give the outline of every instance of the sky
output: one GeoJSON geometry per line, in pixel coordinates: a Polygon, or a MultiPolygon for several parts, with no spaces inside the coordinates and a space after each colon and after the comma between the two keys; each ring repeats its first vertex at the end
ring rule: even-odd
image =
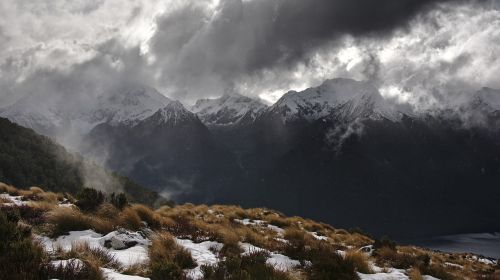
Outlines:
{"type": "Polygon", "coordinates": [[[449,106],[482,87],[500,88],[500,0],[356,0],[59,0],[5,0],[0,2],[0,107],[5,107],[26,95],[36,94],[49,97],[55,93],[91,96],[97,91],[105,91],[127,83],[138,83],[154,87],[167,96],[189,104],[200,98],[216,97],[226,93],[238,93],[272,103],[289,90],[300,90],[317,85],[327,79],[339,77],[371,81],[385,98],[420,109],[449,106]]]}

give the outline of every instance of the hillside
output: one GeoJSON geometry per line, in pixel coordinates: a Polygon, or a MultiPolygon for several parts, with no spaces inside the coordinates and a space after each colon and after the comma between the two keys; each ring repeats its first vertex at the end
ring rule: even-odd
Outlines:
{"type": "Polygon", "coordinates": [[[119,280],[172,279],[276,279],[284,280],[301,279],[361,279],[431,280],[442,279],[498,279],[500,272],[497,261],[468,253],[442,253],[412,246],[399,246],[387,239],[374,240],[362,233],[335,228],[330,225],[299,217],[287,217],[276,211],[261,208],[243,209],[237,206],[185,204],[171,208],[166,205],[155,210],[139,204],[118,203],[110,198],[99,202],[88,196],[82,196],[76,201],[69,197],[35,188],[20,190],[8,185],[0,184],[0,235],[5,242],[0,245],[0,271],[5,279],[115,279],[119,280]]]}
{"type": "Polygon", "coordinates": [[[70,152],[47,137],[39,135],[32,130],[17,125],[4,118],[0,118],[0,181],[26,188],[33,186],[40,186],[45,189],[57,192],[68,192],[74,195],[85,186],[101,189],[110,192],[124,192],[139,202],[151,204],[160,198],[157,194],[146,189],[127,178],[106,170],[76,154],[70,152]]]}

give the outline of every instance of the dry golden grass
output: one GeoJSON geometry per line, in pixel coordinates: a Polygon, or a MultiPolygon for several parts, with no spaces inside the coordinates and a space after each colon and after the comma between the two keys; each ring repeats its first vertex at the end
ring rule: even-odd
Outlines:
{"type": "Polygon", "coordinates": [[[417,268],[413,268],[408,271],[408,275],[410,279],[411,280],[423,280],[423,278],[419,269],[417,268]]]}
{"type": "Polygon", "coordinates": [[[136,211],[129,207],[126,207],[121,213],[119,219],[119,223],[122,227],[136,231],[141,229],[142,225],[141,220],[139,216],[136,211]]]}
{"type": "Polygon", "coordinates": [[[350,262],[353,263],[358,272],[359,272],[366,274],[370,274],[374,272],[371,268],[368,256],[361,252],[357,251],[347,251],[346,254],[345,259],[350,262]]]}
{"type": "Polygon", "coordinates": [[[43,201],[29,201],[28,200],[27,205],[37,210],[44,211],[50,211],[56,209],[54,208],[58,208],[58,205],[51,202],[43,201]]]}
{"type": "Polygon", "coordinates": [[[106,220],[96,216],[86,215],[77,209],[66,207],[58,207],[46,213],[46,218],[49,225],[49,234],[54,237],[66,234],[70,231],[74,231],[92,229],[99,233],[106,234],[114,230],[115,224],[110,220],[106,220]]]}
{"type": "Polygon", "coordinates": [[[99,247],[92,248],[86,243],[74,243],[69,251],[66,252],[61,250],[57,250],[58,257],[62,259],[69,259],[73,258],[83,260],[87,265],[87,263],[97,267],[102,267],[119,270],[121,266],[117,259],[106,250],[99,247]]]}
{"type": "Polygon", "coordinates": [[[160,216],[157,214],[150,208],[144,205],[138,204],[133,204],[131,207],[137,214],[142,221],[146,222],[149,227],[154,228],[159,228],[161,224],[160,221],[160,216]]]}
{"type": "Polygon", "coordinates": [[[19,195],[19,191],[18,189],[14,187],[1,182],[0,183],[0,193],[8,193],[10,195],[19,195]]]}
{"type": "MultiPolygon", "coordinates": [[[[157,233],[150,254],[154,258],[166,260],[182,273],[181,267],[192,265],[190,254],[177,245],[170,234],[173,234],[179,238],[189,238],[197,242],[208,240],[217,240],[225,245],[220,255],[227,256],[242,253],[238,242],[245,242],[272,251],[280,251],[293,258],[294,254],[299,259],[307,259],[309,252],[327,246],[333,250],[362,247],[374,243],[372,239],[359,232],[336,229],[329,225],[298,217],[287,217],[278,212],[263,208],[244,209],[234,205],[200,205],[186,204],[173,207],[164,206],[154,210],[141,204],[134,204],[121,211],[109,203],[105,203],[92,213],[83,213],[76,208],[68,207],[59,207],[58,203],[66,198],[72,202],[71,195],[46,192],[36,186],[26,190],[20,190],[0,182],[0,193],[8,193],[12,195],[23,195],[29,207],[45,214],[50,235],[55,237],[73,230],[81,230],[92,229],[100,233],[106,234],[120,226],[132,230],[139,230],[146,224],[157,233]],[[233,220],[246,218],[252,220],[264,220],[266,224],[260,225],[244,225],[233,220]],[[267,227],[266,223],[285,229],[284,237],[288,243],[277,240],[281,235],[267,227]],[[313,232],[328,237],[327,241],[317,240],[308,232],[313,232]]],[[[421,274],[440,276],[445,279],[495,279],[499,274],[492,265],[481,263],[470,254],[449,254],[435,252],[412,246],[398,246],[396,250],[389,248],[379,248],[374,256],[376,262],[379,266],[408,268],[408,274],[411,279],[421,279],[421,274]],[[453,263],[463,267],[450,266],[445,263],[453,263]]],[[[130,274],[148,276],[152,270],[162,273],[173,267],[164,266],[164,262],[158,261],[155,266],[143,264],[124,269],[130,274]]],[[[362,273],[370,273],[369,257],[353,249],[345,257],[362,273]]],[[[85,263],[97,267],[103,263],[86,256],[85,263]]],[[[290,274],[290,279],[304,279],[304,274],[299,271],[290,274]]],[[[45,226],[26,220],[33,225],[34,230],[44,230],[45,226]]],[[[86,251],[76,248],[74,253],[86,251]]]]}
{"type": "Polygon", "coordinates": [[[120,214],[120,210],[116,208],[113,204],[109,203],[102,203],[97,209],[95,213],[96,213],[96,215],[104,219],[116,219],[120,214]]]}

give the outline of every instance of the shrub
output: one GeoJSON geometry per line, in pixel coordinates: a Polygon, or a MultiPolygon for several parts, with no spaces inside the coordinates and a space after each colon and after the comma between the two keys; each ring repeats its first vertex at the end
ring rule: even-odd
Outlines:
{"type": "Polygon", "coordinates": [[[375,240],[373,247],[376,250],[380,248],[387,247],[391,249],[396,250],[396,243],[386,236],[383,236],[382,238],[375,240]]]}
{"type": "Polygon", "coordinates": [[[154,262],[156,263],[152,263],[150,268],[151,270],[151,274],[150,276],[151,280],[163,280],[167,279],[172,280],[179,280],[186,279],[181,268],[179,266],[172,262],[154,262]]]}
{"type": "Polygon", "coordinates": [[[202,271],[205,279],[209,280],[230,279],[262,279],[285,280],[290,279],[285,272],[278,271],[273,266],[266,264],[266,261],[269,256],[269,254],[263,251],[256,252],[243,256],[235,255],[227,257],[216,265],[212,266],[202,266],[202,271]]]}
{"type": "Polygon", "coordinates": [[[369,261],[367,257],[364,253],[357,251],[348,251],[346,254],[345,259],[348,263],[349,262],[353,263],[358,272],[366,274],[369,274],[374,273],[373,272],[370,266],[369,261]]]}
{"type": "Polygon", "coordinates": [[[331,246],[322,246],[311,250],[309,254],[309,258],[312,264],[306,268],[307,279],[314,280],[328,280],[326,279],[346,280],[359,279],[359,278],[355,271],[355,264],[349,260],[345,260],[339,255],[336,252],[331,246]]]}
{"type": "Polygon", "coordinates": [[[117,208],[121,210],[127,206],[129,205],[128,200],[125,194],[124,193],[120,193],[118,194],[112,193],[109,198],[109,202],[117,208]]]}
{"type": "Polygon", "coordinates": [[[0,274],[7,279],[47,279],[43,273],[43,266],[45,255],[42,248],[37,244],[32,242],[29,234],[19,229],[16,220],[9,220],[5,214],[0,210],[0,274]]]}
{"type": "Polygon", "coordinates": [[[90,188],[83,188],[77,195],[77,200],[76,205],[83,211],[93,211],[98,208],[97,207],[103,203],[105,198],[104,194],[100,191],[90,188]]]}

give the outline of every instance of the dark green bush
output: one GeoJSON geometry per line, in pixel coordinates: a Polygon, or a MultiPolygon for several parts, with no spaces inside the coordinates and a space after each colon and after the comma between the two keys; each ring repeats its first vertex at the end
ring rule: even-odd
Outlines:
{"type": "Polygon", "coordinates": [[[167,279],[172,280],[181,280],[186,279],[181,268],[176,264],[172,262],[156,262],[150,265],[151,272],[150,276],[151,280],[163,280],[167,279]]]}
{"type": "Polygon", "coordinates": [[[348,260],[344,260],[340,255],[338,255],[334,249],[328,246],[321,246],[321,247],[312,249],[309,253],[309,258],[312,264],[306,268],[307,279],[314,280],[327,280],[331,279],[342,280],[346,280],[359,279],[359,278],[355,271],[355,264],[348,260]]]}
{"type": "Polygon", "coordinates": [[[212,266],[202,266],[202,271],[204,275],[204,279],[211,280],[227,279],[248,280],[252,279],[275,280],[288,280],[289,278],[286,273],[277,270],[270,265],[266,264],[266,261],[269,256],[266,252],[261,251],[259,252],[255,252],[244,256],[234,255],[227,257],[216,265],[212,266]]]}
{"type": "Polygon", "coordinates": [[[0,276],[4,279],[47,279],[44,275],[43,271],[45,255],[42,248],[37,244],[33,243],[29,233],[20,229],[17,224],[17,219],[14,217],[9,218],[0,210],[0,276]]]}
{"type": "Polygon", "coordinates": [[[83,211],[93,211],[104,202],[105,198],[104,194],[100,191],[90,188],[83,188],[77,195],[77,200],[76,205],[83,211]]]}
{"type": "Polygon", "coordinates": [[[396,249],[396,243],[386,236],[384,236],[379,239],[375,240],[373,247],[376,250],[380,248],[386,247],[390,248],[394,250],[396,249]]]}
{"type": "Polygon", "coordinates": [[[120,193],[118,194],[112,193],[109,197],[109,202],[112,204],[117,208],[121,210],[125,207],[129,205],[128,199],[124,193],[120,193]]]}

